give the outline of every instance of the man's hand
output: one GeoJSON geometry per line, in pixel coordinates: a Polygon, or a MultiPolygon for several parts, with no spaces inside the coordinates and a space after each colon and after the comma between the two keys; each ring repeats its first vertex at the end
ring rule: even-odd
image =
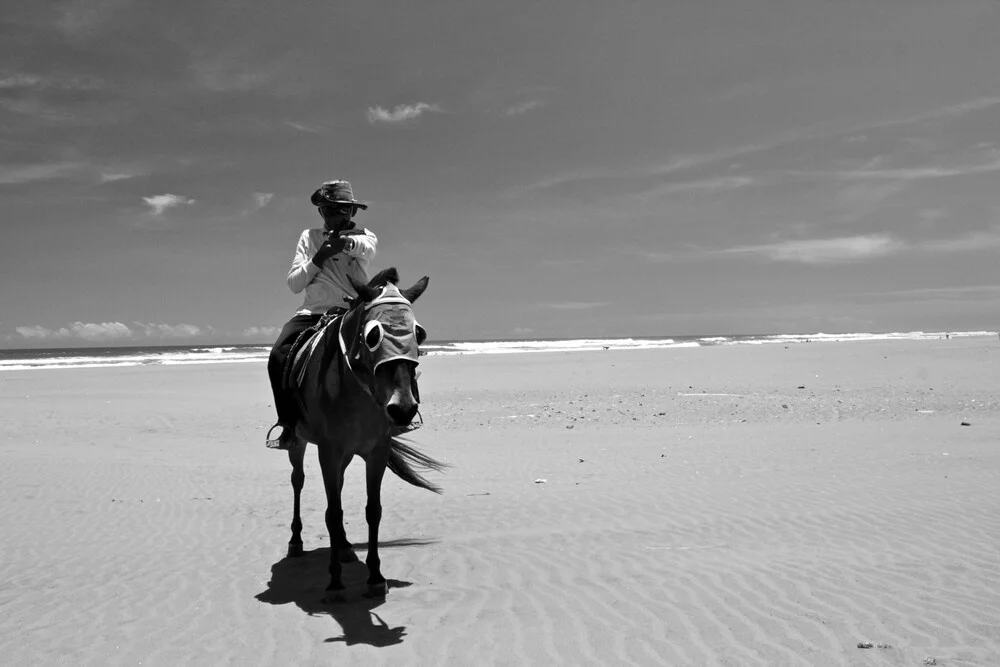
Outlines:
{"type": "Polygon", "coordinates": [[[328,239],[317,251],[312,260],[315,265],[321,268],[324,263],[330,258],[342,252],[348,246],[350,239],[347,237],[343,237],[335,235],[331,235],[328,239]]]}

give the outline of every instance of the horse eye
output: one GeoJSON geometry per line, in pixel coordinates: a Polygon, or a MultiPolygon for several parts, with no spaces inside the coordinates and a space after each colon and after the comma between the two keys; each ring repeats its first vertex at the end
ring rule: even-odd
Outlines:
{"type": "Polygon", "coordinates": [[[370,321],[365,326],[364,340],[367,347],[372,351],[376,350],[381,344],[383,337],[383,330],[381,324],[377,321],[370,321]]]}
{"type": "Polygon", "coordinates": [[[426,338],[426,330],[420,325],[415,320],[414,325],[414,330],[416,341],[418,345],[422,344],[426,338]]]}

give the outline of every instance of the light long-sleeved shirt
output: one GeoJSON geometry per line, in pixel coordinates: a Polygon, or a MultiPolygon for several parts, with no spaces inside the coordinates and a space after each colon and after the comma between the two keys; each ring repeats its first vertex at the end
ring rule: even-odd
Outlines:
{"type": "Polygon", "coordinates": [[[345,306],[345,298],[352,298],[357,295],[346,276],[350,276],[362,284],[368,281],[368,267],[377,250],[378,239],[371,231],[364,229],[362,234],[351,235],[344,250],[326,261],[321,269],[312,262],[313,257],[326,240],[323,227],[303,230],[297,245],[294,259],[287,277],[287,286],[295,294],[305,291],[304,302],[296,314],[321,314],[336,306],[345,306]]]}

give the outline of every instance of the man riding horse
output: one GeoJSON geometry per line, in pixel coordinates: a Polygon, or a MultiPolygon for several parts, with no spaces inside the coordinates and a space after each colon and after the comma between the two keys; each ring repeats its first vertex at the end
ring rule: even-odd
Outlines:
{"type": "Polygon", "coordinates": [[[274,397],[277,421],[268,433],[266,443],[269,448],[287,449],[292,445],[298,409],[295,399],[284,385],[285,365],[292,346],[301,333],[317,324],[323,315],[332,309],[344,308],[346,300],[357,296],[351,280],[364,285],[368,280],[368,268],[377,251],[378,239],[370,230],[355,227],[354,217],[359,209],[367,210],[368,204],[355,199],[351,184],[345,180],[327,181],[311,195],[311,200],[324,222],[323,227],[303,230],[298,241],[293,261],[287,276],[287,285],[294,294],[305,292],[303,304],[283,327],[271,350],[268,363],[268,372],[274,397]],[[271,438],[271,432],[280,427],[279,437],[271,438]]]}

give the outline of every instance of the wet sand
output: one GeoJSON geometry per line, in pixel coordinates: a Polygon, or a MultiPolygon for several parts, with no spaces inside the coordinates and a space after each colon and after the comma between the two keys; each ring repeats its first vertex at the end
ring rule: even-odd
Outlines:
{"type": "MultiPolygon", "coordinates": [[[[314,453],[308,455],[303,503],[305,557],[285,559],[292,501],[286,457],[262,445],[273,412],[263,363],[0,372],[0,652],[9,664],[79,665],[359,664],[370,665],[913,665],[933,656],[939,665],[1000,665],[1000,342],[977,339],[809,344],[423,358],[421,384],[425,425],[413,438],[424,451],[449,464],[439,497],[387,475],[383,495],[383,570],[392,587],[385,601],[363,599],[364,564],[348,566],[349,603],[322,604],[328,553],[323,492],[314,453]]],[[[348,536],[360,546],[365,541],[363,464],[349,468],[344,495],[348,536]]]]}

